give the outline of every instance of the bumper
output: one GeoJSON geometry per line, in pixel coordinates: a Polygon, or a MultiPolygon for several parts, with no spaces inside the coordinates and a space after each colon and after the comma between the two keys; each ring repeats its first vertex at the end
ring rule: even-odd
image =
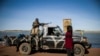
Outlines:
{"type": "Polygon", "coordinates": [[[86,45],[85,43],[85,48],[89,49],[90,48],[93,46],[89,43],[87,43],[86,45]]]}

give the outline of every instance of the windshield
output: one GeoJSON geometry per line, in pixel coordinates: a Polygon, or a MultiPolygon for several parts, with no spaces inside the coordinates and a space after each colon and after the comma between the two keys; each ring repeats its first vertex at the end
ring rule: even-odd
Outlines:
{"type": "Polygon", "coordinates": [[[55,27],[48,27],[48,34],[46,35],[62,35],[63,33],[59,26],[55,27]]]}
{"type": "Polygon", "coordinates": [[[63,33],[59,26],[58,26],[54,28],[53,31],[56,35],[58,33],[61,34],[63,33]]]}

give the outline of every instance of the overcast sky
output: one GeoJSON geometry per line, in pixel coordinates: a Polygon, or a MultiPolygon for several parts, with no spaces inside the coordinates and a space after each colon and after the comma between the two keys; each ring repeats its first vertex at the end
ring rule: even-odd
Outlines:
{"type": "Polygon", "coordinates": [[[0,30],[30,30],[32,27],[32,22],[36,19],[34,18],[39,18],[39,21],[42,22],[49,23],[47,22],[52,22],[52,24],[59,25],[63,30],[63,23],[62,25],[63,19],[68,18],[72,19],[72,25],[74,30],[79,30],[77,29],[86,30],[100,30],[100,0],[1,0],[0,3],[1,1],[0,8],[1,8],[0,11],[0,30]]]}

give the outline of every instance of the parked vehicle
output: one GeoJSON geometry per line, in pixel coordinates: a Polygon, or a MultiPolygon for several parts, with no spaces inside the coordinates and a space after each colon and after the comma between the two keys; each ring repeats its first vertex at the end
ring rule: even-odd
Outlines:
{"type": "MultiPolygon", "coordinates": [[[[30,35],[29,36],[19,35],[22,37],[18,38],[17,45],[16,46],[18,51],[22,54],[26,54],[26,55],[31,53],[32,50],[38,50],[36,51],[41,50],[45,50],[54,49],[65,50],[64,46],[65,42],[64,43],[65,36],[63,32],[60,27],[56,25],[57,26],[51,26],[47,24],[43,24],[42,26],[41,24],[42,29],[39,34],[40,35],[35,37],[30,35]],[[39,39],[37,39],[38,36],[39,39]],[[39,47],[38,48],[38,49],[35,48],[39,47]],[[37,45],[38,43],[38,47],[37,45]]],[[[87,37],[76,35],[78,36],[73,36],[74,48],[74,55],[77,56],[83,56],[85,54],[85,50],[91,47],[91,45],[88,41],[87,37]]]]}

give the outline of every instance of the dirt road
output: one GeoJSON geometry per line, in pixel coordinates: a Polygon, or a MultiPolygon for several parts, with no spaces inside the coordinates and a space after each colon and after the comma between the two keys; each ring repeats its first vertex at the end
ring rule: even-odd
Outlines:
{"type": "MultiPolygon", "coordinates": [[[[22,55],[18,52],[16,52],[16,47],[12,46],[10,47],[0,46],[0,56],[67,56],[66,52],[64,51],[52,51],[52,50],[48,52],[49,51],[45,52],[47,51],[39,52],[33,52],[29,55],[22,55]]],[[[100,56],[100,48],[92,48],[90,49],[89,50],[89,54],[86,54],[86,56],[100,56]]]]}

